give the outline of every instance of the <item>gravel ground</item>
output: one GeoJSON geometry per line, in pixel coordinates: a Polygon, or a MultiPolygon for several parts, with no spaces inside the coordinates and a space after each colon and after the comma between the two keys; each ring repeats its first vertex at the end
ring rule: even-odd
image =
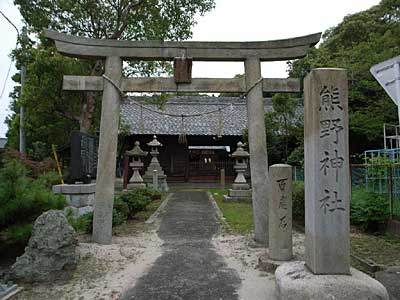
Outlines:
{"type": "Polygon", "coordinates": [[[114,237],[111,245],[101,245],[85,242],[79,243],[78,249],[80,261],[72,279],[68,282],[51,282],[44,284],[22,285],[25,289],[15,300],[33,300],[76,299],[80,300],[141,299],[244,299],[259,300],[274,299],[274,276],[256,269],[259,256],[265,252],[265,248],[252,247],[251,237],[227,235],[222,232],[215,217],[214,209],[206,194],[201,192],[195,193],[175,193],[153,223],[146,225],[138,231],[133,231],[124,237],[114,237]]]}

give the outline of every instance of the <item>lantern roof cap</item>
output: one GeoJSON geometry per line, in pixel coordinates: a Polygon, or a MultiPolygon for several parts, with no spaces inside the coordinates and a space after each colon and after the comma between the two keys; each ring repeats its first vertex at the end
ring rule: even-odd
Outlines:
{"type": "Polygon", "coordinates": [[[244,157],[242,158],[247,157],[251,156],[250,155],[249,152],[246,151],[242,148],[246,145],[241,142],[238,142],[236,151],[232,153],[232,157],[239,157],[237,158],[244,157]]]}
{"type": "Polygon", "coordinates": [[[136,140],[135,145],[131,150],[127,151],[126,152],[127,155],[132,156],[145,156],[149,153],[145,151],[143,151],[140,147],[140,142],[136,140]]]}
{"type": "Polygon", "coordinates": [[[157,139],[156,135],[153,135],[153,140],[150,142],[146,144],[150,147],[162,147],[162,145],[157,139]]]}

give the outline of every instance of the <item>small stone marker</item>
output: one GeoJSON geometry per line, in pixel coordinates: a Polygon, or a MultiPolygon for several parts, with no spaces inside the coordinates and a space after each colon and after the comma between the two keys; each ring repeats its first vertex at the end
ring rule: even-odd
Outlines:
{"type": "Polygon", "coordinates": [[[153,188],[156,190],[158,190],[158,172],[157,170],[153,170],[153,188]]]}
{"type": "Polygon", "coordinates": [[[277,164],[271,166],[269,170],[271,189],[271,201],[269,204],[269,255],[270,259],[284,261],[289,260],[293,257],[292,244],[292,167],[285,164],[277,164]]]}
{"type": "Polygon", "coordinates": [[[350,274],[349,235],[349,210],[350,194],[349,161],[348,130],[348,87],[346,70],[340,69],[327,68],[313,70],[305,79],[304,89],[305,97],[304,109],[305,129],[305,231],[306,235],[305,248],[305,258],[307,267],[315,274],[350,274]]]}

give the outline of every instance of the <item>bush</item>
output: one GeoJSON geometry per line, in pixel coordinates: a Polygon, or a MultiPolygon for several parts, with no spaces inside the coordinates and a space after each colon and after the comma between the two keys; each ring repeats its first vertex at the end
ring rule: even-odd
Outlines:
{"type": "Polygon", "coordinates": [[[352,191],[352,196],[350,206],[350,220],[352,224],[357,226],[366,231],[375,231],[383,229],[389,217],[389,207],[388,200],[384,197],[378,194],[368,191],[364,189],[356,189],[352,191]]]}
{"type": "Polygon", "coordinates": [[[145,188],[138,188],[140,189],[135,189],[127,191],[122,192],[118,197],[124,202],[127,204],[128,208],[128,216],[129,218],[133,218],[136,213],[140,211],[145,210],[146,206],[151,202],[154,195],[153,191],[149,189],[145,188]]]}
{"type": "MultiPolygon", "coordinates": [[[[77,232],[90,234],[92,232],[93,222],[93,212],[87,213],[75,219],[72,216],[72,211],[67,213],[67,218],[70,224],[77,232]]],[[[129,211],[127,204],[117,197],[116,197],[114,201],[113,214],[112,225],[115,226],[123,224],[127,220],[129,211]]]]}
{"type": "Polygon", "coordinates": [[[90,234],[92,232],[93,222],[93,212],[91,212],[83,215],[75,219],[73,218],[71,213],[67,213],[67,218],[69,223],[75,230],[77,232],[90,234]]]}
{"type": "Polygon", "coordinates": [[[26,244],[30,238],[33,225],[29,223],[30,224],[22,224],[11,226],[6,229],[2,233],[6,241],[11,241],[11,243],[17,243],[26,244]]]}
{"type": "Polygon", "coordinates": [[[63,209],[65,205],[65,198],[61,195],[54,195],[50,189],[45,186],[49,183],[43,177],[35,180],[27,178],[28,172],[25,166],[19,160],[12,160],[5,164],[4,168],[0,170],[0,229],[8,227],[12,225],[21,224],[26,224],[35,220],[42,212],[52,209],[63,209]]]}
{"type": "Polygon", "coordinates": [[[51,190],[53,185],[56,185],[61,184],[61,181],[59,176],[57,172],[55,171],[50,171],[41,175],[36,179],[39,181],[40,181],[42,185],[51,190]]]}
{"type": "Polygon", "coordinates": [[[305,189],[304,182],[298,181],[294,182],[293,183],[292,204],[292,209],[293,219],[294,219],[303,223],[304,223],[305,217],[305,189]]]}
{"type": "Polygon", "coordinates": [[[129,212],[129,208],[127,204],[128,203],[126,203],[119,198],[121,197],[115,197],[113,211],[113,218],[112,220],[113,226],[120,225],[124,223],[128,218],[129,212]]]}

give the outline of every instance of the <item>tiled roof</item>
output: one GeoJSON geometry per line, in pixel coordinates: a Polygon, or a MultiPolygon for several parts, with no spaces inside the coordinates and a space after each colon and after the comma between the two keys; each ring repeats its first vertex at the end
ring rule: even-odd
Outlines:
{"type": "MultiPolygon", "coordinates": [[[[178,135],[182,133],[182,127],[183,125],[186,135],[218,135],[220,132],[220,121],[219,112],[207,115],[185,118],[182,125],[182,118],[178,117],[172,117],[163,115],[143,109],[126,99],[121,107],[122,124],[129,126],[131,134],[139,134],[178,135]],[[141,119],[141,112],[143,117],[141,119]]],[[[222,120],[222,135],[233,136],[241,136],[247,127],[247,112],[245,100],[235,97],[214,97],[192,96],[181,96],[171,98],[164,106],[161,111],[156,105],[145,105],[154,110],[181,115],[189,115],[202,113],[217,110],[228,105],[226,108],[221,110],[222,120]]],[[[265,110],[271,112],[272,108],[270,99],[265,99],[265,110]]],[[[138,102],[143,103],[143,98],[135,97],[133,99],[138,102]]]]}

